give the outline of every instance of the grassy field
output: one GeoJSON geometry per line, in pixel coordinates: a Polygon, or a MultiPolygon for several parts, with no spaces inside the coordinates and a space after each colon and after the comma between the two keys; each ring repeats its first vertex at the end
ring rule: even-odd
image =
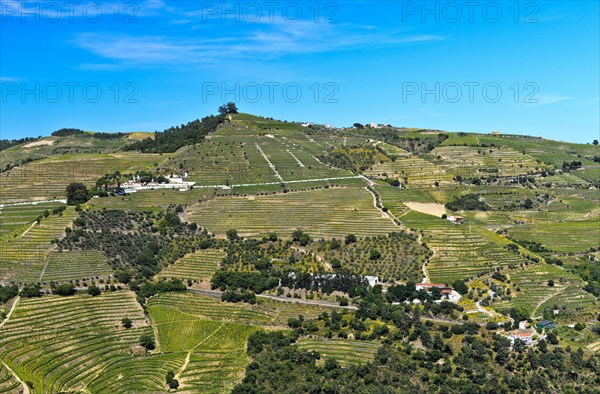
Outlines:
{"type": "Polygon", "coordinates": [[[326,358],[333,358],[339,362],[342,366],[365,364],[373,360],[376,352],[381,343],[365,341],[360,341],[349,339],[319,339],[315,340],[309,339],[302,339],[297,342],[297,348],[318,352],[321,356],[320,363],[324,362],[326,358]]]}
{"type": "MultiPolygon", "coordinates": [[[[16,310],[9,320],[0,330],[0,356],[17,374],[23,381],[28,382],[33,393],[41,393],[83,390],[100,375],[107,366],[121,361],[124,367],[136,357],[131,356],[131,348],[137,344],[140,333],[151,332],[151,328],[146,322],[142,309],[135,300],[135,295],[130,292],[115,292],[101,295],[97,297],[84,296],[62,297],[52,296],[35,299],[21,299],[16,310]],[[133,320],[133,328],[124,330],[120,322],[125,316],[133,320]]],[[[144,385],[144,391],[157,391],[163,388],[155,385],[144,385]]],[[[132,384],[132,376],[124,375],[120,378],[132,384]]]]}
{"type": "Polygon", "coordinates": [[[314,237],[321,238],[342,237],[352,232],[357,236],[384,235],[398,229],[393,223],[373,206],[373,196],[364,188],[344,188],[342,189],[325,189],[268,196],[260,196],[245,198],[236,197],[218,198],[201,203],[190,208],[188,216],[190,220],[221,236],[229,229],[237,229],[241,236],[258,236],[274,232],[281,236],[288,236],[299,227],[314,237]]]}
{"type": "Polygon", "coordinates": [[[178,278],[184,280],[191,279],[197,281],[209,281],[216,270],[217,270],[220,263],[226,254],[224,252],[216,250],[201,250],[186,256],[178,260],[160,273],[160,277],[171,278],[178,278]]]}

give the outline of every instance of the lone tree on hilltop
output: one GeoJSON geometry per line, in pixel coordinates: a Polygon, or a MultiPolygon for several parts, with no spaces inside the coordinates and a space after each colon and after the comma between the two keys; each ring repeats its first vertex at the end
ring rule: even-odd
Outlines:
{"type": "Polygon", "coordinates": [[[219,109],[219,113],[224,115],[227,114],[236,114],[238,113],[238,109],[235,103],[233,102],[227,102],[229,103],[220,106],[219,109]]]}

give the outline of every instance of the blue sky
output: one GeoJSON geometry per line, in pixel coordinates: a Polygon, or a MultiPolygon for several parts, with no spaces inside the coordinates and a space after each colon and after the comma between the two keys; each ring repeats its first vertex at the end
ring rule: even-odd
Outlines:
{"type": "Polygon", "coordinates": [[[589,142],[599,137],[600,79],[600,10],[598,1],[477,2],[469,7],[466,2],[381,1],[293,2],[140,1],[104,2],[31,2],[2,0],[0,31],[0,138],[46,135],[59,128],[72,127],[96,131],[156,131],[210,114],[224,101],[236,101],[241,111],[282,119],[328,123],[338,126],[372,122],[455,131],[520,133],[576,142],[589,142]]]}

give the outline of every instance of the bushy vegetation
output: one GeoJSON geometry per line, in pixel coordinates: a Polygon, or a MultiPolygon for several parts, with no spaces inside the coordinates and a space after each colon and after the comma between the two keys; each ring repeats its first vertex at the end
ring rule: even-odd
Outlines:
{"type": "Polygon", "coordinates": [[[68,137],[69,136],[81,136],[85,134],[84,130],[73,128],[65,128],[58,130],[51,133],[52,136],[68,137]]]}
{"type": "Polygon", "coordinates": [[[87,187],[81,183],[71,183],[66,187],[67,205],[73,206],[84,203],[90,198],[87,187]]]}
{"type": "Polygon", "coordinates": [[[333,148],[324,155],[320,157],[321,161],[336,167],[354,171],[364,171],[373,165],[382,158],[389,159],[382,150],[367,144],[362,144],[348,147],[333,148]]]}
{"type": "MultiPolygon", "coordinates": [[[[511,351],[508,339],[494,334],[485,338],[467,335],[462,338],[460,351],[454,352],[439,331],[424,351],[404,342],[391,342],[380,348],[373,362],[344,368],[335,359],[328,359],[323,363],[317,363],[321,357],[319,353],[299,349],[292,345],[297,339],[293,336],[283,336],[279,333],[255,333],[250,338],[249,352],[254,360],[248,367],[243,382],[232,391],[237,394],[248,393],[337,392],[383,392],[387,393],[428,392],[464,393],[469,392],[554,392],[577,391],[592,393],[597,382],[598,355],[585,356],[581,350],[568,352],[558,346],[550,350],[546,344],[543,349],[511,351]],[[576,377],[572,375],[572,370],[577,370],[576,377]]],[[[423,337],[431,336],[425,324],[412,331],[423,337]]]]}
{"type": "Polygon", "coordinates": [[[149,138],[133,143],[126,148],[129,150],[138,150],[145,153],[159,153],[174,152],[181,147],[202,142],[207,134],[214,132],[217,128],[224,120],[223,115],[214,116],[212,115],[194,121],[167,129],[162,132],[155,132],[153,139],[149,138]]]}
{"type": "MultiPolygon", "coordinates": [[[[513,347],[506,337],[493,333],[480,334],[482,329],[477,323],[450,324],[423,322],[421,317],[429,315],[451,315],[460,311],[450,303],[436,304],[428,300],[422,307],[386,305],[380,290],[374,289],[361,300],[360,309],[352,316],[344,316],[336,313],[320,315],[318,320],[290,319],[289,324],[294,331],[288,334],[280,332],[256,332],[248,339],[248,352],[254,361],[247,367],[245,379],[234,389],[234,393],[265,393],[320,392],[324,388],[333,392],[380,392],[391,393],[422,392],[438,392],[441,388],[448,393],[481,392],[563,392],[570,391],[593,392],[591,388],[598,384],[599,360],[596,354],[587,355],[580,349],[562,348],[555,336],[549,336],[547,341],[541,339],[537,348],[528,348],[518,340],[513,347]],[[343,367],[337,360],[329,358],[322,360],[321,354],[295,345],[301,335],[347,337],[350,329],[356,341],[383,339],[383,345],[377,352],[373,361],[343,367]],[[572,370],[577,370],[577,377],[572,374],[572,370]]],[[[489,324],[487,330],[496,331],[499,325],[489,324]]],[[[524,318],[515,314],[516,319],[524,318]]]]}
{"type": "Polygon", "coordinates": [[[7,139],[0,139],[0,151],[2,151],[12,147],[15,146],[35,141],[40,138],[25,137],[27,138],[9,140],[7,139]]]}
{"type": "Polygon", "coordinates": [[[201,230],[195,225],[181,222],[176,213],[163,211],[155,213],[151,211],[138,212],[115,210],[103,210],[101,211],[83,211],[74,222],[73,231],[69,232],[58,244],[59,250],[97,250],[105,255],[110,265],[114,268],[118,268],[147,277],[153,276],[165,265],[173,262],[191,252],[202,247],[206,247],[211,244],[211,238],[206,231],[201,230]]]}
{"type": "Polygon", "coordinates": [[[453,211],[485,211],[489,210],[489,206],[485,202],[481,201],[479,195],[475,194],[467,194],[467,195],[460,197],[453,201],[446,204],[446,208],[453,211]]]}
{"type": "Polygon", "coordinates": [[[0,286],[0,304],[4,303],[10,299],[18,295],[19,291],[19,289],[17,285],[13,285],[11,286],[0,286]]]}

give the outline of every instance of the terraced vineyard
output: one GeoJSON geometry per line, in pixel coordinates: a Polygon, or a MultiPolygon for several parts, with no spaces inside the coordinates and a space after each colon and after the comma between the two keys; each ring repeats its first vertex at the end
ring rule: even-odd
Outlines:
{"type": "MultiPolygon", "coordinates": [[[[4,166],[0,175],[0,286],[0,292],[0,393],[138,393],[226,393],[248,376],[240,392],[269,391],[269,373],[285,386],[297,367],[323,379],[289,391],[335,391],[347,381],[359,385],[374,379],[412,384],[408,391],[430,392],[433,380],[469,389],[473,375],[485,381],[483,390],[507,391],[505,385],[516,383],[520,390],[560,392],[524,358],[477,324],[504,321],[512,307],[537,319],[551,316],[570,339],[558,338],[575,349],[565,361],[570,371],[584,348],[577,376],[562,387],[577,393],[588,382],[595,362],[587,353],[597,350],[598,281],[596,274],[600,243],[597,147],[518,136],[495,136],[387,127],[336,128],[230,113],[223,117],[209,117],[210,133],[193,123],[135,145],[142,151],[170,153],[151,154],[120,150],[131,136],[99,142],[85,137],[44,138],[32,145],[5,149],[0,155],[12,161],[37,159],[16,167],[4,166]],[[115,171],[130,173],[139,170],[161,175],[188,173],[195,186],[184,192],[164,189],[123,194],[112,184],[107,193],[91,192],[79,205],[60,212],[69,182],[80,182],[90,187],[101,177],[115,171]],[[401,283],[422,281],[452,284],[463,299],[438,304],[425,292],[415,293],[401,283]],[[479,364],[476,348],[482,344],[490,351],[484,358],[507,374],[490,382],[468,365],[479,364]],[[299,353],[292,347],[319,352],[318,368],[310,357],[288,358],[299,353]],[[367,287],[366,275],[377,276],[382,287],[367,287]],[[343,368],[369,363],[374,365],[344,369],[325,363],[334,357],[343,368]],[[452,224],[446,215],[464,216],[464,224],[452,224]],[[459,198],[476,194],[486,205],[459,198]],[[245,390],[266,377],[259,389],[245,390]],[[73,282],[75,295],[57,296],[66,293],[73,282]],[[251,357],[246,352],[252,335],[251,357]]],[[[544,352],[540,340],[531,351],[541,358],[561,354],[549,338],[544,352]]],[[[510,333],[505,327],[487,327],[503,337],[510,333]]]]}
{"type": "Polygon", "coordinates": [[[22,386],[15,378],[9,370],[2,364],[0,364],[0,393],[19,393],[22,386]]]}
{"type": "Polygon", "coordinates": [[[161,163],[166,158],[158,155],[131,153],[116,153],[103,155],[98,154],[92,155],[69,155],[55,156],[25,164],[14,168],[7,172],[0,173],[0,203],[6,203],[27,201],[65,199],[65,189],[70,182],[82,182],[89,187],[94,186],[96,181],[105,174],[118,170],[124,173],[134,172],[138,170],[144,170],[153,167],[154,163],[161,163]]]}
{"type": "Polygon", "coordinates": [[[409,212],[411,210],[402,202],[407,200],[405,199],[405,195],[402,190],[391,186],[379,186],[379,185],[374,188],[379,194],[381,198],[382,205],[386,208],[397,218],[409,212]]]}
{"type": "Polygon", "coordinates": [[[61,252],[55,251],[51,251],[48,255],[47,263],[41,278],[42,283],[51,281],[60,282],[72,280],[100,278],[105,278],[112,274],[112,269],[108,264],[106,258],[99,251],[65,251],[61,252]]]}
{"type": "Polygon", "coordinates": [[[378,342],[361,341],[349,339],[320,339],[316,340],[308,339],[302,339],[297,342],[296,346],[301,349],[319,352],[321,356],[321,362],[330,357],[334,359],[344,366],[366,364],[374,359],[376,351],[381,346],[378,342]]]}
{"type": "Polygon", "coordinates": [[[226,254],[221,251],[208,249],[206,250],[201,250],[186,256],[178,260],[173,264],[162,271],[160,275],[161,277],[170,278],[178,278],[184,280],[191,279],[197,281],[209,281],[212,276],[217,269],[220,263],[226,254]]]}
{"type": "Polygon", "coordinates": [[[548,248],[560,252],[582,252],[594,247],[600,246],[600,227],[597,220],[585,221],[535,224],[529,225],[516,226],[509,229],[509,234],[516,239],[540,242],[548,248]]]}
{"type": "Polygon", "coordinates": [[[183,364],[185,357],[184,353],[176,354],[161,354],[149,355],[142,357],[131,357],[127,359],[121,359],[107,365],[107,366],[98,377],[91,381],[87,387],[90,392],[102,394],[125,393],[162,392],[166,392],[165,377],[168,372],[175,371],[183,364]]]}
{"type": "Polygon", "coordinates": [[[450,173],[460,175],[464,178],[492,175],[503,176],[515,176],[519,174],[524,174],[538,172],[546,168],[546,166],[535,161],[535,159],[518,151],[508,148],[499,148],[495,147],[485,148],[481,148],[466,146],[444,146],[433,149],[432,154],[436,156],[441,156],[443,168],[450,173]]]}
{"type": "Polygon", "coordinates": [[[540,316],[545,308],[549,307],[553,309],[559,309],[563,306],[579,311],[595,307],[596,301],[592,295],[582,290],[584,283],[580,278],[557,266],[543,264],[512,271],[509,274],[512,284],[519,289],[511,300],[492,304],[498,310],[505,312],[512,307],[521,307],[531,312],[533,316],[540,316]],[[553,286],[547,285],[550,280],[555,281],[553,286]]]}
{"type": "MultiPolygon", "coordinates": [[[[82,390],[99,376],[106,367],[115,362],[124,361],[123,366],[136,358],[131,355],[131,348],[136,345],[141,333],[151,332],[143,313],[132,292],[120,292],[104,294],[97,297],[83,296],[63,297],[51,296],[35,299],[22,299],[10,319],[0,330],[0,356],[17,374],[23,381],[28,382],[33,393],[41,393],[82,390]],[[123,317],[129,317],[133,322],[133,328],[126,330],[120,325],[123,317]]],[[[162,387],[144,385],[146,391],[161,390],[162,387]]],[[[131,382],[131,376],[123,375],[122,379],[131,382]]]]}
{"type": "Polygon", "coordinates": [[[184,191],[166,189],[160,190],[149,190],[141,191],[123,196],[115,196],[103,198],[93,198],[88,203],[91,209],[115,209],[152,210],[173,204],[179,204],[181,205],[192,204],[212,197],[215,192],[222,192],[222,189],[195,188],[195,189],[184,191]]]}
{"type": "Polygon", "coordinates": [[[159,305],[174,308],[181,312],[202,318],[220,321],[235,322],[259,326],[286,326],[289,318],[296,318],[301,315],[308,319],[316,318],[324,311],[330,312],[336,308],[327,306],[304,304],[264,298],[258,298],[256,305],[224,303],[217,299],[192,293],[182,294],[163,294],[148,301],[147,306],[159,305]]]}
{"type": "Polygon", "coordinates": [[[180,374],[180,378],[183,383],[182,387],[191,389],[210,394],[215,393],[225,393],[230,391],[235,383],[239,382],[243,378],[245,369],[249,361],[248,357],[243,349],[223,351],[218,349],[214,350],[204,348],[200,351],[197,351],[190,356],[188,368],[180,374]]]}
{"type": "Polygon", "coordinates": [[[301,228],[314,237],[321,238],[342,237],[350,233],[360,236],[388,234],[398,228],[390,220],[373,207],[373,196],[363,188],[345,188],[343,189],[326,189],[269,196],[259,196],[247,198],[231,197],[214,199],[191,207],[188,217],[191,221],[222,236],[228,229],[236,228],[241,235],[250,236],[259,236],[272,232],[288,236],[297,228],[301,228]]]}
{"type": "Polygon", "coordinates": [[[169,163],[174,166],[183,167],[190,175],[191,180],[197,182],[198,186],[213,185],[235,185],[253,183],[265,183],[337,177],[353,175],[348,171],[329,167],[321,163],[316,157],[323,153],[324,148],[307,138],[302,133],[284,129],[264,131],[242,120],[238,120],[230,125],[225,126],[210,137],[207,143],[185,147],[178,151],[169,163]]]}
{"type": "Polygon", "coordinates": [[[330,313],[337,308],[327,306],[306,304],[282,301],[270,299],[259,298],[255,308],[258,311],[274,315],[272,323],[277,326],[286,326],[290,318],[296,318],[300,315],[304,316],[307,319],[314,319],[324,312],[330,313]]]}
{"type": "Polygon", "coordinates": [[[0,242],[0,277],[5,281],[23,282],[39,280],[49,253],[52,248],[51,241],[63,236],[66,228],[70,226],[76,215],[75,209],[71,206],[60,215],[52,215],[42,220],[40,224],[36,224],[23,235],[13,239],[0,242]]]}
{"type": "Polygon", "coordinates": [[[385,178],[394,178],[399,179],[402,184],[418,187],[421,186],[433,186],[435,182],[450,181],[452,176],[448,175],[444,169],[431,162],[394,147],[388,149],[384,146],[386,153],[392,157],[392,160],[386,160],[376,164],[364,172],[366,176],[371,176],[385,178]]]}
{"type": "Polygon", "coordinates": [[[408,226],[424,233],[423,241],[434,251],[434,255],[427,267],[430,279],[436,283],[450,283],[457,279],[463,279],[495,267],[518,266],[526,261],[517,254],[509,251],[504,248],[509,241],[486,230],[466,224],[460,225],[455,225],[446,220],[417,212],[409,212],[400,219],[408,226]]]}
{"type": "Polygon", "coordinates": [[[17,205],[0,207],[0,239],[7,239],[4,237],[11,237],[24,231],[35,221],[38,216],[42,216],[46,210],[50,212],[63,204],[57,202],[55,203],[49,203],[33,205],[17,205]]]}
{"type": "Polygon", "coordinates": [[[184,294],[166,294],[150,299],[146,305],[150,308],[155,306],[172,308],[184,313],[199,317],[218,321],[241,322],[258,325],[266,325],[271,323],[273,317],[269,314],[256,310],[248,304],[234,304],[224,303],[219,300],[190,293],[184,294]]]}
{"type": "MultiPolygon", "coordinates": [[[[198,392],[216,393],[228,391],[242,376],[248,361],[245,352],[247,337],[258,328],[251,325],[215,320],[208,320],[206,315],[183,312],[172,305],[180,306],[182,303],[172,303],[172,298],[162,297],[153,299],[149,309],[153,324],[157,330],[161,351],[166,353],[173,352],[185,352],[187,361],[179,372],[181,388],[198,392]]],[[[199,311],[195,307],[194,312],[199,311]]]]}

